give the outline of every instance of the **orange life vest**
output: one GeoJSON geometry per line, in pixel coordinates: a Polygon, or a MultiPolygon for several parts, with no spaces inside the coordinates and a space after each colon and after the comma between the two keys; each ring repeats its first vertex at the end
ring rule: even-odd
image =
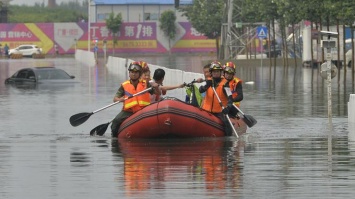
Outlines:
{"type": "MultiPolygon", "coordinates": [[[[220,113],[222,112],[222,108],[217,98],[214,93],[213,89],[210,87],[209,87],[206,92],[206,95],[202,103],[202,107],[201,108],[207,111],[214,113],[220,113]]],[[[228,97],[224,94],[223,90],[224,85],[227,81],[226,79],[222,78],[221,80],[215,88],[216,92],[220,99],[224,107],[227,106],[228,101],[228,97]]]]}
{"type": "MultiPolygon", "coordinates": [[[[242,84],[242,80],[236,77],[235,77],[230,81],[229,82],[229,86],[232,93],[232,97],[235,98],[239,95],[238,94],[235,90],[238,83],[241,82],[242,84]]],[[[240,107],[240,102],[234,102],[234,104],[239,107],[240,107]]]]}
{"type": "MultiPolygon", "coordinates": [[[[131,98],[125,100],[124,103],[123,110],[131,112],[136,112],[146,106],[150,104],[150,93],[148,92],[141,94],[131,98]]],[[[127,81],[123,82],[122,85],[124,89],[125,93],[125,97],[127,98],[137,93],[146,89],[146,82],[142,80],[140,80],[136,88],[132,85],[128,79],[127,81]]]]}

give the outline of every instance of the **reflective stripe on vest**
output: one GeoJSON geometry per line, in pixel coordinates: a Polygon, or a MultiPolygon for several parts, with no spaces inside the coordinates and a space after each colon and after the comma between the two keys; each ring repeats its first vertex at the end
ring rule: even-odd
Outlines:
{"type": "MultiPolygon", "coordinates": [[[[150,104],[150,96],[149,92],[148,92],[141,94],[131,98],[125,100],[124,103],[123,110],[132,112],[136,112],[146,106],[150,104]]],[[[126,98],[131,96],[137,93],[146,89],[146,85],[145,81],[140,80],[136,88],[131,84],[129,80],[122,83],[122,85],[125,91],[125,96],[126,98]]]]}

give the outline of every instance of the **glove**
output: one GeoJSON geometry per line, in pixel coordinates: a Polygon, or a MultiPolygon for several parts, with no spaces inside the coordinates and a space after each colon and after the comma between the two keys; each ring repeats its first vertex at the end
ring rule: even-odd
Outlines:
{"type": "Polygon", "coordinates": [[[230,107],[228,106],[226,107],[222,110],[223,115],[224,114],[228,114],[230,110],[230,107]]]}
{"type": "Polygon", "coordinates": [[[210,87],[212,86],[212,80],[207,80],[206,83],[205,88],[206,90],[210,87]]]}

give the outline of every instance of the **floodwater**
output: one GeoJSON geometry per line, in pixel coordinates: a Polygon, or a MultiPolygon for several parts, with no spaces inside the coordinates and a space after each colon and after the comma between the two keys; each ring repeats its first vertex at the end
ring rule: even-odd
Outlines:
{"type": "MultiPolygon", "coordinates": [[[[316,70],[301,67],[286,69],[280,66],[270,72],[268,66],[243,67],[239,66],[238,75],[246,82],[243,86],[245,96],[241,108],[245,113],[254,117],[259,122],[253,127],[248,129],[247,134],[239,138],[175,140],[151,140],[119,141],[111,139],[109,129],[103,137],[91,137],[88,132],[96,126],[110,121],[120,109],[120,104],[94,114],[84,123],[77,127],[72,127],[69,122],[70,116],[82,112],[91,112],[112,103],[112,98],[122,80],[108,73],[101,63],[95,67],[88,67],[78,63],[72,58],[42,59],[0,60],[0,198],[4,199],[73,198],[79,199],[100,198],[110,199],[117,198],[195,198],[323,198],[352,198],[355,193],[355,146],[354,137],[355,131],[349,127],[347,117],[347,104],[350,94],[355,93],[352,85],[350,71],[344,85],[342,70],[339,83],[336,77],[332,84],[332,118],[328,118],[327,82],[320,77],[316,70]],[[56,66],[75,76],[81,83],[62,85],[40,85],[28,88],[7,87],[3,83],[5,79],[19,69],[34,66],[56,66]]],[[[160,57],[142,57],[150,63],[196,72],[202,72],[200,61],[209,57],[200,56],[171,59],[160,57]]]]}

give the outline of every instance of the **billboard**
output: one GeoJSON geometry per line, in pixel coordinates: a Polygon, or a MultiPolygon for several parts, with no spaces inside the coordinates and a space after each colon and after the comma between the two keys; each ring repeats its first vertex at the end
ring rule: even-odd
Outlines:
{"type": "Polygon", "coordinates": [[[130,53],[164,53],[169,51],[174,52],[216,52],[216,41],[213,39],[209,39],[196,31],[189,22],[181,22],[177,23],[177,33],[175,39],[169,41],[165,35],[160,30],[157,22],[134,22],[122,23],[119,33],[116,36],[117,41],[114,46],[114,39],[113,35],[106,27],[106,23],[90,23],[90,35],[88,35],[88,23],[82,22],[76,23],[29,23],[7,24],[0,24],[0,42],[3,47],[6,43],[11,49],[22,44],[35,44],[42,48],[44,53],[48,54],[55,53],[54,45],[57,43],[59,54],[70,54],[74,53],[76,49],[88,50],[89,46],[92,52],[96,45],[99,53],[104,51],[104,47],[107,52],[130,53]]]}

